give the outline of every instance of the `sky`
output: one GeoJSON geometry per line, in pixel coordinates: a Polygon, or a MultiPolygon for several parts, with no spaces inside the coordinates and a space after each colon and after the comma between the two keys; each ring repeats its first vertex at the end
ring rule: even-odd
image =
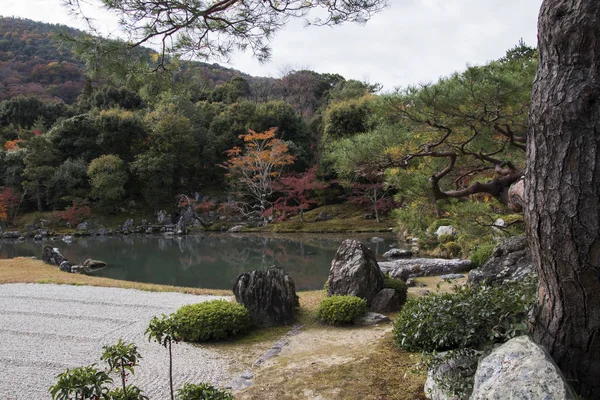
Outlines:
{"type": "MultiPolygon", "coordinates": [[[[271,42],[273,56],[270,62],[262,65],[249,54],[234,53],[228,63],[219,63],[251,75],[277,77],[291,70],[310,69],[320,73],[337,73],[347,78],[383,84],[385,92],[410,85],[435,81],[439,78],[464,69],[468,65],[479,65],[501,57],[522,38],[530,47],[537,44],[537,16],[542,0],[388,0],[389,7],[375,16],[365,26],[350,24],[334,27],[304,27],[302,20],[292,20],[271,42]]],[[[58,0],[0,0],[0,15],[26,18],[38,21],[63,24],[83,29],[85,24],[69,15],[58,0]]],[[[91,13],[96,19],[96,28],[105,35],[118,35],[117,18],[104,10],[94,9],[91,13]]]]}

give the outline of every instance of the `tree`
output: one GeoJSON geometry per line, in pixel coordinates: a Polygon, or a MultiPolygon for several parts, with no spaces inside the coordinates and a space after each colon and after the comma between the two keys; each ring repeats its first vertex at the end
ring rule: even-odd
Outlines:
{"type": "Polygon", "coordinates": [[[42,195],[46,195],[49,184],[55,170],[55,166],[57,158],[57,154],[52,144],[48,139],[47,135],[40,136],[34,135],[25,140],[23,144],[26,150],[26,153],[23,160],[25,168],[22,173],[24,179],[22,183],[25,190],[29,190],[34,193],[38,211],[43,211],[42,195]]]}
{"type": "Polygon", "coordinates": [[[279,177],[283,168],[293,163],[295,157],[288,153],[288,145],[280,139],[275,138],[276,128],[272,128],[262,133],[255,132],[251,130],[247,134],[239,136],[245,143],[243,148],[236,146],[226,152],[229,159],[219,166],[226,169],[231,185],[241,197],[249,197],[248,201],[241,200],[240,207],[246,213],[262,215],[272,206],[270,198],[274,190],[274,183],[279,177]]]}
{"type": "Polygon", "coordinates": [[[271,212],[275,210],[279,211],[283,213],[282,217],[285,217],[288,212],[293,215],[298,213],[300,217],[300,221],[304,223],[303,215],[305,210],[308,210],[310,206],[317,202],[308,198],[311,192],[315,190],[324,189],[329,185],[318,180],[316,174],[318,166],[315,165],[304,172],[300,174],[294,174],[286,176],[282,176],[275,185],[276,191],[284,193],[284,195],[278,198],[274,203],[271,212]]]}
{"type": "Polygon", "coordinates": [[[91,197],[98,200],[100,207],[107,210],[114,210],[119,202],[125,195],[124,186],[128,179],[127,173],[125,169],[123,161],[117,156],[113,155],[104,155],[91,161],[88,168],[87,173],[90,179],[91,187],[91,197]]]}
{"type": "Polygon", "coordinates": [[[525,211],[528,237],[540,278],[537,303],[531,327],[534,340],[546,348],[564,373],[584,398],[597,398],[600,394],[600,221],[600,136],[598,128],[600,117],[599,95],[600,91],[600,2],[593,0],[573,2],[562,0],[545,0],[542,5],[538,23],[538,39],[540,62],[532,92],[529,119],[526,183],[526,204],[525,211]]]}

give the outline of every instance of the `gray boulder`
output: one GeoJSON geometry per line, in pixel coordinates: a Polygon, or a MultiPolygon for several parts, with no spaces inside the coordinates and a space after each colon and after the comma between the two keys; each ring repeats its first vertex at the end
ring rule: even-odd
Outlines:
{"type": "Polygon", "coordinates": [[[82,264],[83,267],[89,268],[91,269],[102,268],[106,266],[106,263],[102,261],[90,259],[86,259],[82,264]]]}
{"type": "Polygon", "coordinates": [[[368,306],[370,306],[373,299],[383,288],[384,277],[382,272],[377,263],[374,253],[367,247],[357,241],[348,239],[343,242],[339,248],[332,262],[329,274],[328,296],[337,295],[348,295],[357,296],[366,300],[368,306]]]}
{"type": "Polygon", "coordinates": [[[383,254],[384,257],[391,259],[405,258],[409,258],[413,256],[413,251],[401,249],[393,248],[383,254]]]}
{"type": "Polygon", "coordinates": [[[444,274],[446,275],[441,275],[440,278],[442,280],[452,280],[457,279],[464,278],[464,275],[462,274],[444,274]]]}
{"type": "Polygon", "coordinates": [[[295,290],[294,280],[279,267],[273,266],[266,270],[257,270],[241,274],[235,279],[233,290],[237,302],[247,308],[255,325],[262,327],[266,327],[292,323],[294,319],[298,301],[295,290]]]}
{"type": "Polygon", "coordinates": [[[456,233],[456,231],[454,227],[450,225],[445,225],[447,226],[439,226],[436,232],[435,233],[436,236],[447,235],[455,235],[456,233]]]}
{"type": "Polygon", "coordinates": [[[482,352],[467,349],[460,351],[443,352],[433,356],[432,365],[428,371],[427,378],[424,389],[426,397],[431,400],[458,400],[467,399],[471,393],[472,385],[478,362],[482,352]]]}
{"type": "Polygon", "coordinates": [[[16,231],[7,231],[2,233],[2,238],[5,239],[17,239],[22,236],[20,232],[16,231]]]}
{"type": "Polygon", "coordinates": [[[164,225],[165,224],[171,224],[173,223],[170,215],[164,210],[159,210],[157,213],[157,220],[158,224],[164,225]]]}
{"type": "Polygon", "coordinates": [[[379,266],[383,272],[389,272],[392,277],[406,280],[409,277],[413,277],[428,276],[450,274],[468,271],[472,266],[471,260],[427,258],[412,258],[410,259],[402,259],[386,262],[379,262],[379,266]]]}
{"type": "Polygon", "coordinates": [[[48,264],[53,265],[60,266],[63,262],[67,261],[65,257],[61,254],[58,248],[54,248],[49,245],[44,245],[42,249],[42,261],[48,264]]]}
{"type": "Polygon", "coordinates": [[[64,261],[60,263],[59,268],[62,271],[71,273],[72,271],[72,266],[68,261],[64,261]]]}
{"type": "Polygon", "coordinates": [[[495,247],[490,258],[481,268],[470,271],[468,277],[468,283],[472,285],[484,284],[487,285],[501,284],[506,281],[514,281],[522,279],[527,276],[536,274],[527,241],[525,236],[518,236],[508,238],[495,247]]]}
{"type": "Polygon", "coordinates": [[[90,229],[90,225],[88,221],[85,221],[80,223],[76,226],[77,231],[78,230],[86,230],[90,229]]]}
{"type": "Polygon", "coordinates": [[[184,217],[182,215],[178,221],[174,228],[174,233],[177,235],[186,235],[187,233],[184,217]]]}
{"type": "Polygon", "coordinates": [[[230,233],[234,233],[241,232],[243,230],[243,226],[242,225],[238,225],[228,229],[227,232],[230,233]]]}
{"type": "Polygon", "coordinates": [[[470,400],[502,400],[506,399],[523,400],[536,399],[551,400],[576,399],[561,373],[552,359],[543,348],[535,344],[528,336],[520,336],[511,340],[493,350],[490,354],[480,361],[475,375],[473,391],[470,400]]]}
{"type": "Polygon", "coordinates": [[[398,311],[400,308],[400,300],[399,296],[394,289],[388,288],[384,288],[376,295],[372,301],[371,305],[370,310],[377,313],[385,313],[398,311]]]}
{"type": "Polygon", "coordinates": [[[386,316],[378,313],[372,312],[368,312],[364,315],[357,317],[354,321],[354,325],[367,326],[375,325],[381,323],[390,322],[390,319],[386,316]]]}
{"type": "Polygon", "coordinates": [[[121,229],[123,231],[130,231],[134,229],[134,220],[130,218],[131,219],[128,219],[122,224],[121,229]]]}

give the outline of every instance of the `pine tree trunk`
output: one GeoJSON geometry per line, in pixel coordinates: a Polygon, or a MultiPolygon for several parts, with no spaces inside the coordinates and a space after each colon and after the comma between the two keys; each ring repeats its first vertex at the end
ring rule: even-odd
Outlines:
{"type": "Polygon", "coordinates": [[[596,0],[544,0],[538,21],[540,63],[533,88],[529,122],[526,183],[526,213],[528,236],[540,278],[537,305],[533,315],[531,328],[534,340],[547,349],[573,386],[587,399],[600,398],[600,2],[596,0]]]}

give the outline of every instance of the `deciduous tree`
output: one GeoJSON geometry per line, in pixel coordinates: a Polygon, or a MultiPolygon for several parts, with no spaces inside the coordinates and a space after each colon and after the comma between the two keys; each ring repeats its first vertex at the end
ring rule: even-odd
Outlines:
{"type": "Polygon", "coordinates": [[[282,217],[285,217],[288,213],[292,215],[299,214],[300,221],[304,222],[303,216],[305,210],[307,210],[313,205],[317,203],[317,201],[309,198],[312,191],[326,188],[329,184],[319,181],[317,177],[317,170],[318,166],[315,165],[304,172],[300,174],[293,174],[286,176],[282,176],[275,184],[276,192],[282,192],[283,196],[277,198],[273,205],[272,209],[266,211],[271,214],[274,210],[282,213],[282,217]]]}

